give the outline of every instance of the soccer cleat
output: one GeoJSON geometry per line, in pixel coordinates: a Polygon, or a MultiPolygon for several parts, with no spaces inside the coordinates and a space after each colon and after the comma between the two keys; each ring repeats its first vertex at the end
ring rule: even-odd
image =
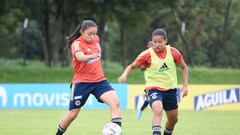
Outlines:
{"type": "Polygon", "coordinates": [[[142,112],[140,109],[136,112],[136,118],[139,120],[141,118],[142,112]]]}

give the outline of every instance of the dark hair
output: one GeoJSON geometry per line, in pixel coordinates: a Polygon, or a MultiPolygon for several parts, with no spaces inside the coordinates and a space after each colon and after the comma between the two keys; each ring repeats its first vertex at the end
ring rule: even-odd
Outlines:
{"type": "Polygon", "coordinates": [[[81,33],[80,31],[84,32],[85,30],[91,27],[97,27],[96,23],[94,21],[90,20],[85,20],[81,22],[70,35],[71,36],[66,37],[67,42],[67,46],[70,47],[71,47],[71,45],[75,39],[78,39],[76,38],[80,37],[81,33]]]}
{"type": "Polygon", "coordinates": [[[165,39],[167,39],[167,34],[165,30],[163,29],[165,28],[159,28],[155,29],[152,33],[152,37],[153,36],[157,35],[164,36],[165,39]]]}

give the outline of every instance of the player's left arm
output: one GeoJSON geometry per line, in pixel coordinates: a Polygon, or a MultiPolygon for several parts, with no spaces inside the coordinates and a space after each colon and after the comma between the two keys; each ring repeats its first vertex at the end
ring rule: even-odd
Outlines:
{"type": "Polygon", "coordinates": [[[179,64],[181,68],[182,73],[183,87],[181,88],[182,96],[184,97],[188,95],[188,68],[184,60],[182,59],[180,63],[179,64]]]}
{"type": "Polygon", "coordinates": [[[183,57],[179,51],[175,48],[171,47],[171,51],[174,59],[174,62],[181,67],[182,76],[183,84],[183,85],[181,89],[182,95],[183,97],[187,96],[188,92],[188,68],[183,58],[183,57]]]}

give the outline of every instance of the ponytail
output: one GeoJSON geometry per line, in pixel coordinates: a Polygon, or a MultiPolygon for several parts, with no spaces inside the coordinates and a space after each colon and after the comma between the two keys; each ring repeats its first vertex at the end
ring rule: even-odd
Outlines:
{"type": "Polygon", "coordinates": [[[66,37],[67,43],[67,47],[71,48],[71,43],[72,45],[73,41],[79,37],[80,37],[81,33],[80,32],[81,28],[81,24],[79,24],[75,29],[70,35],[71,36],[66,37]]]}

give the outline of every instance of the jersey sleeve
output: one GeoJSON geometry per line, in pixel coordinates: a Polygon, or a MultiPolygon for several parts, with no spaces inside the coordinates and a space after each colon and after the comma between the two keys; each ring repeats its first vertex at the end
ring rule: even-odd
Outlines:
{"type": "Polygon", "coordinates": [[[74,55],[78,52],[83,52],[83,51],[80,46],[80,41],[74,41],[71,46],[71,51],[73,56],[76,56],[74,55]]]}
{"type": "Polygon", "coordinates": [[[144,51],[138,55],[136,59],[135,58],[135,62],[139,68],[140,67],[142,69],[148,68],[151,64],[151,56],[148,50],[146,50],[144,51]]]}
{"type": "Polygon", "coordinates": [[[182,54],[175,48],[173,47],[171,47],[171,52],[174,59],[174,61],[176,64],[180,64],[182,62],[183,58],[182,54]]]}

